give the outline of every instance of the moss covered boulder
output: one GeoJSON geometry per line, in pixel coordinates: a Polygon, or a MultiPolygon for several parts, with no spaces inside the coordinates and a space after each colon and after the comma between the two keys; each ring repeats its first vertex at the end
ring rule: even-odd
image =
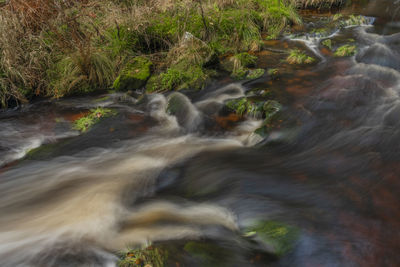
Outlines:
{"type": "Polygon", "coordinates": [[[145,85],[151,74],[152,62],[144,57],[136,57],[129,63],[125,67],[115,81],[114,80],[113,88],[119,91],[123,91],[140,89],[145,85]]]}

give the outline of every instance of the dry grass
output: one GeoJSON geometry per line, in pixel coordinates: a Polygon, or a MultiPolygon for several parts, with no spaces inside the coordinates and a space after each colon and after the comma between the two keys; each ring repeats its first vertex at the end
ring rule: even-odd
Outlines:
{"type": "Polygon", "coordinates": [[[85,92],[108,87],[121,68],[129,58],[143,54],[157,61],[156,66],[168,66],[173,64],[175,58],[187,57],[187,60],[201,66],[204,51],[194,44],[183,45],[183,36],[187,30],[218,53],[223,53],[224,49],[234,53],[245,50],[258,50],[261,39],[261,31],[277,34],[289,24],[301,22],[292,4],[294,0],[123,0],[9,0],[8,4],[0,8],[0,99],[3,107],[10,98],[22,101],[34,95],[59,97],[79,92],[85,92]]]}
{"type": "Polygon", "coordinates": [[[334,6],[341,6],[345,4],[346,2],[346,0],[295,0],[296,4],[297,7],[302,8],[330,8],[334,6]]]}

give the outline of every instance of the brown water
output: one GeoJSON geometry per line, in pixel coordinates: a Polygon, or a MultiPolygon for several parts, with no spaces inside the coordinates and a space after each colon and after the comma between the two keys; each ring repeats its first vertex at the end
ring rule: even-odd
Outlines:
{"type": "Polygon", "coordinates": [[[277,81],[267,77],[245,84],[220,82],[199,93],[175,94],[181,103],[181,110],[173,116],[165,112],[169,96],[154,95],[143,101],[117,94],[110,95],[106,100],[101,97],[72,98],[59,101],[41,101],[17,110],[8,110],[0,115],[0,266],[114,266],[117,260],[116,252],[126,247],[161,242],[177,251],[168,265],[191,266],[400,266],[400,97],[400,3],[393,1],[372,1],[368,4],[343,11],[376,17],[372,26],[349,27],[336,32],[333,38],[339,43],[352,38],[359,48],[357,56],[348,58],[334,58],[318,44],[318,39],[299,37],[266,43],[268,50],[260,54],[259,67],[279,67],[284,71],[277,81]],[[222,107],[225,101],[245,95],[261,98],[277,97],[283,105],[282,121],[264,139],[252,132],[260,126],[261,121],[249,118],[244,120],[225,112],[222,107]],[[260,219],[279,221],[298,228],[300,233],[290,252],[281,257],[273,257],[258,239],[243,238],[245,228],[260,219]],[[98,104],[118,110],[118,116],[104,119],[85,135],[71,130],[71,122],[98,104]],[[277,50],[285,46],[308,47],[308,53],[320,56],[320,63],[307,67],[287,66],[279,60],[286,57],[277,50]],[[182,248],[187,240],[198,240],[215,248],[217,262],[189,256],[182,248]],[[25,156],[26,151],[39,146],[43,149],[25,156]]]}

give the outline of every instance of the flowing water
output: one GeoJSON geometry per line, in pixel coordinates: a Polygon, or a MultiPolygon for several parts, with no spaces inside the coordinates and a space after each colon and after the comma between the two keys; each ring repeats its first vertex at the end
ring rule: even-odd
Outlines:
{"type": "Polygon", "coordinates": [[[400,260],[400,7],[399,1],[372,1],[342,12],[358,12],[370,17],[372,25],[345,28],[334,32],[332,36],[339,41],[352,38],[359,48],[356,57],[334,58],[319,45],[319,40],[305,36],[268,43],[272,48],[260,53],[260,67],[270,67],[280,62],[279,47],[304,46],[321,58],[319,63],[308,67],[287,67],[280,80],[274,81],[266,77],[248,84],[232,83],[224,80],[201,92],[188,94],[152,95],[141,101],[121,94],[111,94],[105,98],[93,97],[64,99],[59,101],[40,101],[17,110],[0,113],[0,266],[115,266],[117,259],[116,252],[132,246],[157,242],[177,247],[175,266],[399,266],[400,260]],[[276,126],[265,139],[253,133],[261,124],[261,120],[240,118],[233,114],[227,114],[223,107],[226,100],[245,96],[261,97],[259,88],[265,88],[283,104],[284,123],[276,126]],[[256,237],[251,241],[243,236],[244,230],[255,220],[274,220],[296,227],[300,233],[290,252],[279,258],[271,256],[271,248],[263,247],[256,237]],[[95,106],[106,106],[119,111],[117,116],[104,119],[85,135],[71,129],[71,122],[95,106]],[[197,240],[214,247],[220,262],[211,264],[199,258],[189,258],[180,247],[186,240],[197,240]],[[180,109],[172,115],[165,112],[170,97],[180,102],[180,109]],[[25,153],[39,146],[35,153],[25,153]]]}

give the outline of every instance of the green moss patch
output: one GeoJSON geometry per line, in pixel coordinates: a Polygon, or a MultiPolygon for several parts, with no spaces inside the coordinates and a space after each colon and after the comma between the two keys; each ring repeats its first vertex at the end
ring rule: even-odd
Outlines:
{"type": "Polygon", "coordinates": [[[186,66],[183,64],[179,64],[169,68],[164,72],[156,76],[151,77],[146,87],[146,92],[151,93],[156,92],[178,90],[187,89],[191,89],[196,90],[200,89],[204,86],[205,82],[211,73],[199,66],[194,65],[190,66],[186,66]]]}
{"type": "Polygon", "coordinates": [[[360,15],[350,15],[347,19],[340,21],[340,25],[341,27],[354,26],[366,25],[369,23],[369,19],[367,17],[360,15]]]}
{"type": "Polygon", "coordinates": [[[254,67],[257,62],[257,57],[246,52],[238,53],[231,57],[225,59],[221,64],[222,69],[231,73],[231,77],[238,80],[245,79],[255,79],[260,77],[266,72],[262,69],[254,69],[252,70],[248,67],[254,67]]]}
{"type": "Polygon", "coordinates": [[[120,259],[118,262],[118,267],[144,267],[142,266],[151,267],[149,266],[156,267],[161,267],[165,266],[169,256],[168,250],[158,247],[149,246],[149,247],[142,249],[132,249],[121,255],[120,259]]]}
{"type": "Polygon", "coordinates": [[[115,81],[114,80],[113,88],[119,91],[134,90],[139,89],[145,85],[151,74],[152,62],[144,57],[136,57],[129,63],[125,67],[115,81]]]}
{"type": "Polygon", "coordinates": [[[73,129],[78,130],[82,132],[84,132],[88,131],[91,127],[97,123],[103,118],[113,116],[117,114],[117,112],[110,109],[99,107],[95,109],[91,109],[89,113],[85,116],[73,122],[73,129]]]}
{"type": "Polygon", "coordinates": [[[233,99],[226,102],[226,106],[240,116],[244,116],[244,115],[261,118],[265,118],[265,120],[268,120],[274,115],[281,109],[281,105],[277,102],[272,100],[264,101],[260,101],[249,99],[251,98],[243,97],[245,98],[233,99]]]}
{"type": "Polygon", "coordinates": [[[311,57],[307,55],[303,52],[298,49],[294,49],[292,50],[291,50],[289,55],[286,60],[289,64],[310,64],[314,62],[315,62],[315,58],[311,57]]]}
{"type": "Polygon", "coordinates": [[[326,39],[322,41],[321,44],[326,47],[330,49],[331,51],[332,49],[332,40],[330,39],[326,39]]]}
{"type": "Polygon", "coordinates": [[[344,45],[338,48],[337,48],[334,54],[334,56],[339,57],[347,57],[355,55],[357,51],[357,49],[355,45],[344,45]]]}
{"type": "Polygon", "coordinates": [[[278,256],[282,256],[286,254],[292,250],[299,236],[300,232],[298,228],[291,226],[281,222],[275,221],[257,221],[253,226],[246,228],[246,235],[256,235],[263,242],[267,245],[273,247],[274,253],[278,256]]]}
{"type": "Polygon", "coordinates": [[[267,73],[268,75],[271,79],[271,80],[275,80],[279,79],[280,75],[279,69],[275,68],[270,68],[272,69],[268,69],[267,73]]]}
{"type": "Polygon", "coordinates": [[[263,76],[265,72],[265,70],[263,69],[252,69],[254,70],[249,70],[248,75],[247,73],[246,79],[252,80],[257,79],[263,76]]]}

